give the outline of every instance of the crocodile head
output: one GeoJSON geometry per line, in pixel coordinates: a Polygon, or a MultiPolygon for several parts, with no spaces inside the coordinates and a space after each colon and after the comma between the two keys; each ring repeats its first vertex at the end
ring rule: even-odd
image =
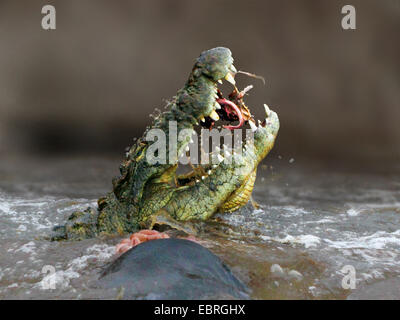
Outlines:
{"type": "MultiPolygon", "coordinates": [[[[165,127],[165,120],[178,120],[179,130],[186,129],[198,129],[199,124],[202,128],[211,129],[221,126],[233,136],[233,129],[242,129],[245,124],[250,135],[246,141],[233,150],[224,150],[225,145],[216,147],[210,155],[209,162],[201,163],[188,173],[179,173],[178,159],[170,166],[164,167],[146,181],[141,198],[140,210],[137,215],[139,223],[142,227],[150,228],[155,224],[165,222],[171,224],[170,216],[176,221],[199,220],[205,220],[209,218],[216,212],[234,211],[248,202],[253,188],[258,164],[262,161],[273,147],[279,128],[279,120],[277,114],[264,104],[265,118],[257,124],[249,109],[242,100],[251,86],[240,92],[235,85],[235,76],[237,71],[233,64],[233,60],[230,49],[220,47],[203,52],[196,61],[185,87],[178,92],[175,104],[171,107],[173,117],[167,112],[167,116],[160,117],[153,127],[165,127]],[[226,100],[218,87],[225,79],[235,88],[226,100]],[[239,124],[234,125],[237,120],[239,124]]],[[[177,151],[181,157],[189,150],[192,151],[192,140],[188,137],[178,142],[177,151]]]]}

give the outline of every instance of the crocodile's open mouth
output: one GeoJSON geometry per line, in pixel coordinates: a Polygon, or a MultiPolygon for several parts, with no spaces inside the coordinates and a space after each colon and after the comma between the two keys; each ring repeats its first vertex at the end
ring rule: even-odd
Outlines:
{"type": "MultiPolygon", "coordinates": [[[[236,86],[235,76],[237,72],[234,66],[232,64],[231,69],[232,71],[228,72],[225,78],[234,88],[227,98],[224,98],[221,90],[217,87],[215,96],[216,102],[212,111],[209,115],[201,118],[200,123],[203,128],[211,129],[215,126],[217,121],[228,122],[228,124],[223,124],[222,127],[230,130],[239,129],[248,122],[253,129],[254,127],[255,121],[243,99],[244,97],[253,87],[251,84],[240,91],[236,86]]],[[[222,79],[217,82],[222,85],[222,79]]],[[[250,73],[246,73],[244,74],[251,75],[250,73]]]]}
{"type": "MultiPolygon", "coordinates": [[[[215,86],[215,102],[211,111],[208,116],[201,116],[199,123],[203,129],[211,130],[212,128],[233,130],[242,128],[248,123],[253,134],[260,128],[266,128],[266,118],[262,121],[258,121],[258,125],[244,101],[244,98],[253,87],[252,85],[246,86],[243,90],[239,90],[236,86],[235,75],[237,72],[233,66],[232,67],[235,72],[229,72],[225,78],[233,87],[233,90],[229,93],[227,97],[224,97],[222,91],[218,88],[218,84],[223,84],[221,79],[215,86]]],[[[200,162],[196,163],[189,161],[189,173],[180,166],[175,178],[177,186],[189,185],[201,181],[198,179],[204,179],[211,174],[217,165],[233,155],[237,155],[237,149],[231,145],[232,150],[225,144],[225,139],[222,145],[219,143],[210,153],[211,157],[209,162],[204,163],[200,162]]],[[[241,141],[241,148],[243,152],[241,154],[245,157],[249,153],[245,150],[248,146],[249,139],[245,138],[246,142],[241,141]]],[[[190,148],[190,153],[193,149],[186,145],[186,152],[182,156],[191,159],[191,154],[188,153],[190,148]]],[[[267,118],[270,111],[267,105],[264,106],[267,118]]],[[[205,152],[202,148],[203,142],[202,140],[200,150],[201,154],[205,152]]],[[[249,72],[244,74],[252,76],[249,72]]],[[[190,145],[192,144],[193,140],[191,140],[190,145]]]]}

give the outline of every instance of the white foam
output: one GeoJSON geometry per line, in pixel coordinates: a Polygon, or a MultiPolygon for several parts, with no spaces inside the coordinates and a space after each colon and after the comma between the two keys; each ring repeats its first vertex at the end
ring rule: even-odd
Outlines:
{"type": "Polygon", "coordinates": [[[313,235],[303,235],[295,236],[287,235],[287,236],[283,238],[279,238],[266,236],[259,236],[264,240],[270,240],[286,244],[297,244],[304,245],[306,249],[307,248],[314,247],[318,246],[322,240],[318,237],[313,235]]]}
{"type": "Polygon", "coordinates": [[[20,232],[23,232],[27,230],[27,227],[24,225],[19,225],[17,229],[16,230],[20,232]]]}
{"type": "Polygon", "coordinates": [[[78,272],[74,271],[70,268],[67,270],[61,270],[54,273],[51,273],[47,275],[38,283],[33,287],[44,290],[51,289],[53,289],[53,284],[55,288],[60,288],[64,289],[68,287],[71,279],[78,278],[81,276],[78,272]]]}
{"type": "MultiPolygon", "coordinates": [[[[272,206],[271,209],[273,209],[281,211],[281,214],[285,216],[301,216],[305,215],[310,214],[310,211],[308,211],[302,207],[290,206],[279,207],[277,206],[272,206]]],[[[269,213],[267,212],[263,212],[267,214],[269,213]]]]}
{"type": "Polygon", "coordinates": [[[97,207],[96,200],[78,199],[71,200],[70,198],[59,199],[47,196],[35,199],[26,199],[15,197],[5,196],[4,194],[0,194],[0,218],[9,225],[8,226],[7,233],[11,234],[18,231],[18,235],[22,235],[26,232],[26,238],[33,234],[37,234],[37,231],[49,230],[64,219],[66,214],[71,213],[76,210],[83,209],[89,206],[97,207]]]}
{"type": "Polygon", "coordinates": [[[352,209],[347,210],[347,214],[350,216],[358,216],[360,212],[361,214],[362,210],[360,209],[350,208],[352,209]]]}
{"type": "Polygon", "coordinates": [[[324,241],[328,243],[331,247],[343,249],[355,248],[374,249],[385,249],[389,244],[393,245],[400,246],[400,230],[391,233],[383,231],[378,231],[370,235],[366,236],[358,237],[354,237],[348,240],[334,240],[324,239],[324,241]]]}
{"type": "Polygon", "coordinates": [[[35,254],[36,245],[35,244],[33,241],[31,241],[27,243],[18,248],[15,252],[23,252],[29,254],[35,254]]]}
{"type": "Polygon", "coordinates": [[[94,259],[97,261],[104,261],[114,256],[115,252],[115,246],[111,246],[104,244],[96,244],[92,246],[87,248],[85,252],[89,254],[73,259],[68,265],[66,270],[59,270],[52,274],[47,275],[34,287],[45,290],[48,284],[52,283],[58,288],[67,289],[70,285],[70,281],[81,276],[82,271],[89,266],[89,260],[94,259]]]}

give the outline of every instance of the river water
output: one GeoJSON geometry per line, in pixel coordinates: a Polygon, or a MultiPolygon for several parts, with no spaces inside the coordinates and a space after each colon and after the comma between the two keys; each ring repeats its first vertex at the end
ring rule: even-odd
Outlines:
{"type": "MultiPolygon", "coordinates": [[[[377,171],[335,169],[310,166],[305,162],[275,158],[260,166],[253,197],[261,205],[258,210],[249,205],[233,214],[220,214],[204,225],[203,232],[196,236],[227,264],[236,276],[249,286],[255,299],[325,299],[400,298],[400,170],[396,168],[377,171]]],[[[8,157],[2,160],[0,168],[0,299],[79,299],[114,298],[116,293],[92,287],[104,266],[115,259],[115,246],[122,237],[114,237],[73,242],[50,242],[42,239],[54,225],[62,223],[74,210],[96,205],[96,200],[111,189],[111,178],[117,174],[120,159],[106,158],[69,158],[25,159],[8,157]]]]}

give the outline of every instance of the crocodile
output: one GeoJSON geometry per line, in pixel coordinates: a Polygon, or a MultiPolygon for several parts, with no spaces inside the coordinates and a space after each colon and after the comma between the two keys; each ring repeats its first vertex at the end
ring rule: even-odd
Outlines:
{"type": "Polygon", "coordinates": [[[151,126],[147,127],[144,134],[128,150],[125,158],[120,166],[120,175],[112,180],[113,190],[98,200],[98,207],[72,213],[65,224],[54,227],[51,239],[56,240],[77,240],[105,235],[132,233],[142,229],[151,229],[160,224],[166,224],[178,229],[188,221],[205,221],[218,212],[233,212],[246,204],[250,199],[256,176],[257,167],[273,147],[279,130],[279,117],[265,104],[265,118],[257,124],[243,100],[248,88],[240,92],[235,86],[235,76],[238,72],[233,64],[232,52],[227,48],[218,47],[202,52],[196,60],[193,68],[185,84],[167,104],[165,110],[156,116],[151,126]],[[210,130],[217,121],[230,123],[223,127],[230,131],[238,129],[245,125],[250,127],[251,138],[241,145],[239,151],[221,153],[217,146],[217,161],[193,166],[192,172],[178,173],[179,160],[177,156],[187,152],[192,138],[190,134],[200,127],[210,130]],[[148,135],[153,129],[162,130],[168,138],[171,134],[171,122],[175,123],[178,134],[186,132],[174,145],[175,149],[166,147],[166,156],[172,160],[165,163],[148,161],[148,155],[153,142],[148,140],[148,135]],[[228,99],[224,98],[218,86],[224,79],[235,87],[228,99]],[[233,125],[236,120],[239,124],[233,125]]]}

